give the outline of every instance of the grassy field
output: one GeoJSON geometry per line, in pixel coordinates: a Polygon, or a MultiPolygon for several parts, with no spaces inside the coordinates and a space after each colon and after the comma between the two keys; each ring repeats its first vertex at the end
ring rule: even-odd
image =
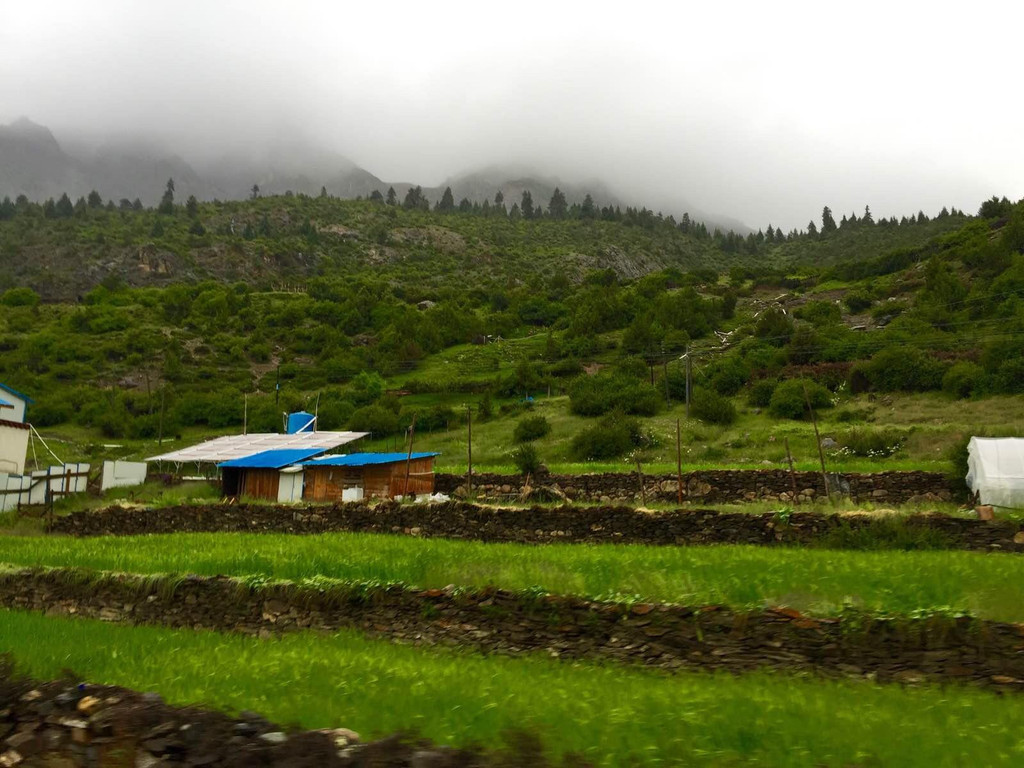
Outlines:
{"type": "Polygon", "coordinates": [[[743,676],[680,674],[666,677],[655,672],[590,664],[570,664],[537,657],[513,659],[393,645],[345,633],[329,636],[302,633],[269,640],[205,632],[111,625],[96,621],[0,611],[0,649],[10,652],[21,669],[39,678],[57,677],[68,668],[90,681],[158,692],[174,704],[201,703],[231,711],[256,710],[273,721],[309,728],[345,726],[371,737],[411,729],[447,745],[497,744],[505,730],[527,729],[538,733],[552,753],[576,752],[602,766],[714,765],[809,766],[887,765],[904,766],[1019,765],[1024,751],[1018,726],[1024,714],[1024,698],[1004,698],[970,689],[907,689],[864,682],[835,682],[757,674],[743,676]]]}
{"type": "MultiPolygon", "coordinates": [[[[837,407],[819,412],[822,437],[840,438],[851,430],[895,429],[905,438],[903,449],[892,457],[875,459],[826,453],[830,471],[865,472],[899,469],[949,470],[948,451],[962,436],[997,423],[1004,430],[1024,432],[1024,397],[994,396],[979,400],[952,401],[939,393],[843,397],[837,407]],[[856,421],[840,422],[839,413],[855,414],[856,421]]],[[[740,397],[735,399],[739,414],[736,423],[725,428],[686,418],[682,403],[641,421],[654,438],[654,446],[638,453],[646,472],[675,472],[675,420],[682,421],[683,471],[704,468],[744,468],[787,467],[784,442],[788,438],[797,469],[819,470],[812,425],[808,422],[776,419],[751,407],[740,397]]],[[[158,448],[155,440],[105,440],[96,431],[74,426],[59,426],[40,431],[63,460],[100,462],[104,459],[140,459],[236,430],[208,430],[192,428],[158,448]]],[[[547,417],[552,432],[534,443],[541,459],[555,472],[635,471],[635,461],[629,458],[603,462],[581,462],[571,454],[572,436],[598,420],[570,414],[568,397],[539,395],[529,412],[547,417]]],[[[473,458],[476,471],[515,472],[511,454],[516,446],[512,437],[519,415],[496,415],[487,421],[473,420],[473,458]]],[[[453,422],[448,429],[416,433],[415,449],[441,452],[437,465],[439,471],[465,472],[467,461],[466,424],[453,422]]],[[[441,394],[408,396],[410,407],[446,404],[462,419],[466,404],[477,402],[477,395],[441,394]]],[[[403,437],[395,436],[366,441],[354,447],[363,450],[402,450],[403,437]]]]}
{"type": "Polygon", "coordinates": [[[834,614],[848,605],[876,613],[906,614],[924,610],[955,610],[1004,621],[1024,621],[1024,558],[1017,555],[959,552],[859,552],[795,549],[770,549],[750,546],[650,547],[635,545],[556,545],[536,546],[419,539],[371,534],[331,534],[308,536],[245,534],[177,534],[154,536],[79,539],[59,537],[0,537],[0,561],[17,566],[67,566],[120,572],[255,576],[296,581],[316,577],[365,582],[400,582],[421,587],[497,585],[509,589],[541,588],[552,593],[600,597],[617,596],[651,601],[693,604],[724,604],[740,608],[783,605],[819,615],[834,614]]]}

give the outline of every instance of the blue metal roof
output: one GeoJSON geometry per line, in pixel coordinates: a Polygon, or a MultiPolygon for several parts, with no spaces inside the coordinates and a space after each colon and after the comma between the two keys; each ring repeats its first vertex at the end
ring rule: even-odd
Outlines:
{"type": "Polygon", "coordinates": [[[33,404],[36,402],[26,395],[25,395],[2,383],[0,383],[0,389],[5,391],[24,401],[29,404],[33,404]]]}
{"type": "MultiPolygon", "coordinates": [[[[359,453],[344,455],[328,456],[303,462],[303,466],[310,467],[322,466],[343,467],[358,467],[402,462],[406,461],[408,454],[397,452],[395,453],[359,453]]],[[[411,459],[421,459],[436,456],[440,453],[432,452],[411,453],[411,459]]]]}
{"type": "Polygon", "coordinates": [[[268,450],[218,464],[218,468],[280,469],[305,460],[324,452],[324,448],[307,448],[305,449],[282,449],[268,450]]]}

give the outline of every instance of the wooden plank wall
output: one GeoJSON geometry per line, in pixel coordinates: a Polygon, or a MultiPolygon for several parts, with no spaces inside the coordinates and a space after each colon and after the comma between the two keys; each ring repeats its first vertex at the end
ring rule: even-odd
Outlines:
{"type": "MultiPolygon", "coordinates": [[[[311,501],[341,501],[343,489],[362,486],[364,490],[364,497],[382,497],[387,498],[402,494],[405,486],[406,461],[383,465],[374,465],[361,468],[327,467],[306,469],[303,499],[311,501]]],[[[419,494],[431,494],[434,489],[433,457],[410,461],[409,493],[419,494]]]]}
{"type": "Polygon", "coordinates": [[[277,500],[278,496],[280,475],[279,471],[275,469],[254,469],[250,468],[242,470],[242,479],[239,491],[240,495],[263,499],[277,500]]]}

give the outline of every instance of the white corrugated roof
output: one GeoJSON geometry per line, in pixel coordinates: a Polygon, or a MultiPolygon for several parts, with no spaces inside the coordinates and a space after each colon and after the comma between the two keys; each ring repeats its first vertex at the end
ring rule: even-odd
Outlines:
{"type": "Polygon", "coordinates": [[[292,434],[263,433],[220,437],[186,448],[148,458],[148,462],[162,461],[182,463],[192,462],[207,463],[219,463],[245,457],[262,451],[286,449],[318,449],[329,450],[367,436],[366,432],[347,432],[303,432],[292,434]]]}

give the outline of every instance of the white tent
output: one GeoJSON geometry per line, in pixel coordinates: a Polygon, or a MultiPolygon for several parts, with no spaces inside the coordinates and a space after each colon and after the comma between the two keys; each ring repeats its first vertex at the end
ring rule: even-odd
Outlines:
{"type": "Polygon", "coordinates": [[[968,470],[966,481],[971,490],[978,494],[981,504],[1003,507],[1024,508],[1024,438],[994,438],[972,437],[969,443],[968,470]]]}

